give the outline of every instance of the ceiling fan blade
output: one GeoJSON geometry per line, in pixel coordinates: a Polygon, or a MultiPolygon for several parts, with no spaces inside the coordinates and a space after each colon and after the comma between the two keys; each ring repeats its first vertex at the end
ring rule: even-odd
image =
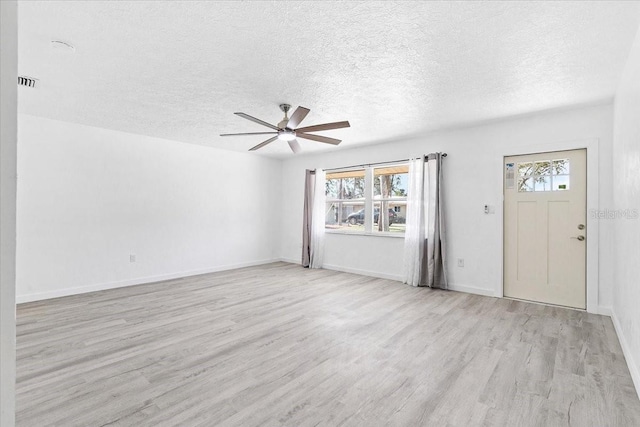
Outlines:
{"type": "Polygon", "coordinates": [[[224,134],[220,134],[220,136],[234,136],[253,135],[261,135],[276,134],[279,132],[255,132],[251,133],[238,133],[224,134]]]}
{"type": "Polygon", "coordinates": [[[327,123],[323,124],[310,126],[296,129],[297,132],[312,132],[328,130],[350,127],[349,121],[343,121],[341,122],[327,123]]]}
{"type": "Polygon", "coordinates": [[[296,132],[297,137],[316,141],[331,144],[336,145],[340,144],[341,140],[336,139],[318,135],[307,134],[305,133],[296,132]]]}
{"type": "Polygon", "coordinates": [[[262,125],[268,127],[277,131],[279,128],[266,122],[246,114],[241,112],[237,112],[233,114],[235,114],[246,119],[262,125]]]}
{"type": "Polygon", "coordinates": [[[304,119],[310,111],[310,110],[304,107],[299,106],[291,116],[287,125],[287,127],[291,129],[295,129],[304,119]]]}
{"type": "Polygon", "coordinates": [[[277,138],[277,136],[275,136],[249,149],[249,151],[254,151],[259,149],[276,140],[277,138]]]}
{"type": "Polygon", "coordinates": [[[292,139],[294,140],[288,141],[288,143],[293,153],[296,154],[301,151],[301,149],[300,145],[296,139],[292,139]]]}

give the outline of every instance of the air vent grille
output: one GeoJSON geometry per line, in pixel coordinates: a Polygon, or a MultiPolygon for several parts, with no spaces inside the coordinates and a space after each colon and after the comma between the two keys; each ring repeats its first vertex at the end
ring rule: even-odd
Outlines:
{"type": "Polygon", "coordinates": [[[18,85],[33,88],[35,88],[37,83],[38,79],[33,78],[24,76],[18,76],[18,85]]]}

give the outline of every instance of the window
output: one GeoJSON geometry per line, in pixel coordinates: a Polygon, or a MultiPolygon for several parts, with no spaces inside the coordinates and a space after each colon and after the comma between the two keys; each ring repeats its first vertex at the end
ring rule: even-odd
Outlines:
{"type": "Polygon", "coordinates": [[[547,160],[534,162],[518,163],[517,172],[518,170],[518,192],[525,192],[564,191],[570,189],[570,163],[568,159],[558,159],[554,160],[547,160]]]}
{"type": "Polygon", "coordinates": [[[326,209],[325,223],[327,229],[353,229],[353,231],[364,231],[365,182],[365,169],[326,173],[326,200],[327,204],[326,209]]]}
{"type": "Polygon", "coordinates": [[[395,164],[376,167],[369,167],[326,173],[326,199],[327,203],[325,220],[326,228],[330,230],[339,230],[357,233],[388,233],[401,234],[405,232],[408,175],[408,164],[395,164]]]}

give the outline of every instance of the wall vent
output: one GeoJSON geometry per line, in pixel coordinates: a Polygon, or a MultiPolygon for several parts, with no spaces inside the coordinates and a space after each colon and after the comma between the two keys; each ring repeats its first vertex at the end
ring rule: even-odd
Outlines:
{"type": "Polygon", "coordinates": [[[33,78],[24,76],[18,76],[18,85],[28,87],[35,88],[38,79],[33,78]]]}

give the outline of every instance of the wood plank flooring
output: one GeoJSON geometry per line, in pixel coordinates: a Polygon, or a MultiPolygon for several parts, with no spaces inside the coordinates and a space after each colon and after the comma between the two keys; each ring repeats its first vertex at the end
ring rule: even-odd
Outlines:
{"type": "Polygon", "coordinates": [[[578,311],[460,293],[409,287],[398,282],[324,270],[308,270],[292,264],[278,263],[267,265],[25,304],[18,306],[17,426],[563,426],[640,426],[640,404],[610,319],[578,311]]]}

